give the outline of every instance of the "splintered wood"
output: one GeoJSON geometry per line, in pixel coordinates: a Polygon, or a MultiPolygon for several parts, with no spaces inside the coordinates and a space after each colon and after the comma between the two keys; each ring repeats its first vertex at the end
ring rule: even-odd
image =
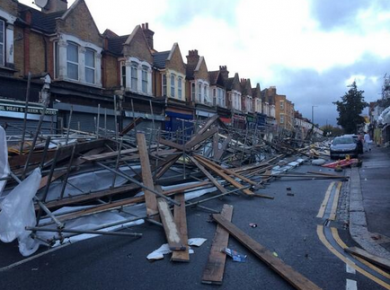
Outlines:
{"type": "Polygon", "coordinates": [[[184,193],[180,193],[175,196],[175,201],[179,202],[180,206],[174,205],[174,220],[178,229],[180,238],[182,242],[185,247],[185,251],[173,251],[171,261],[178,262],[189,262],[190,258],[189,253],[188,239],[187,226],[186,212],[185,201],[184,193]]]}

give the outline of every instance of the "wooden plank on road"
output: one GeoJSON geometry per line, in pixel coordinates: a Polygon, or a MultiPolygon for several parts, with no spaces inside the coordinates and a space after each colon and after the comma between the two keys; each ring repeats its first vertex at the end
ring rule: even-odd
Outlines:
{"type": "Polygon", "coordinates": [[[297,289],[304,290],[315,290],[322,289],[298,272],[296,271],[290,266],[286,264],[279,258],[275,257],[271,251],[264,247],[242,231],[229,221],[227,220],[219,214],[213,214],[213,217],[216,222],[223,227],[238,241],[249,250],[257,257],[289,283],[297,289]]]}
{"type": "MultiPolygon", "coordinates": [[[[209,284],[215,284],[219,285],[222,284],[225,266],[226,260],[226,254],[221,252],[221,249],[226,248],[228,245],[229,233],[221,226],[217,224],[217,227],[206,266],[204,270],[202,279],[202,283],[209,284]]],[[[221,214],[226,220],[231,221],[233,212],[233,206],[224,204],[221,214]]]]}
{"type": "Polygon", "coordinates": [[[171,261],[180,262],[189,262],[190,258],[189,252],[188,239],[187,224],[186,213],[185,200],[184,193],[180,193],[175,196],[175,201],[179,202],[181,206],[174,205],[174,219],[178,229],[181,240],[186,249],[183,251],[173,251],[171,261]]]}
{"type": "Polygon", "coordinates": [[[166,237],[168,242],[169,248],[173,251],[185,251],[186,247],[181,240],[178,228],[175,222],[172,214],[168,204],[166,200],[162,198],[158,198],[157,200],[158,208],[163,225],[166,237]]]}
{"type": "MultiPolygon", "coordinates": [[[[206,167],[225,180],[230,183],[237,188],[242,188],[243,186],[241,183],[237,182],[237,181],[214,166],[195,155],[195,159],[201,163],[202,165],[206,167]]],[[[255,194],[250,190],[248,189],[243,189],[242,191],[246,194],[251,196],[255,194]]]]}
{"type": "MultiPolygon", "coordinates": [[[[142,181],[144,185],[151,189],[154,189],[154,184],[152,176],[148,153],[147,150],[145,136],[143,133],[137,133],[136,138],[137,136],[137,141],[140,158],[141,167],[142,173],[142,181]]],[[[145,202],[148,216],[157,214],[158,212],[157,199],[155,194],[145,189],[144,192],[145,198],[145,202]]],[[[158,220],[158,216],[154,218],[158,220]]]]}

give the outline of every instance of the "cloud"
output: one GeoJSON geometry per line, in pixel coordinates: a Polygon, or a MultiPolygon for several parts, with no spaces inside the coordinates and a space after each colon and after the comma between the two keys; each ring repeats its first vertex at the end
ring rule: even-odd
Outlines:
{"type": "Polygon", "coordinates": [[[294,102],[296,111],[297,109],[305,116],[310,119],[312,114],[312,106],[318,106],[314,108],[314,120],[322,126],[326,123],[336,125],[336,119],[338,116],[336,106],[331,103],[338,100],[348,91],[348,87],[355,79],[359,90],[363,90],[366,103],[374,101],[381,97],[381,89],[384,73],[390,66],[390,57],[383,59],[377,56],[370,54],[365,54],[361,60],[351,65],[335,67],[324,72],[320,73],[312,69],[295,70],[284,67],[275,68],[278,73],[278,82],[277,89],[279,94],[286,94],[289,99],[294,102]]]}
{"type": "Polygon", "coordinates": [[[195,18],[199,16],[210,17],[224,21],[230,25],[234,25],[236,18],[236,7],[240,0],[230,0],[228,3],[224,0],[189,0],[185,1],[179,0],[166,0],[167,11],[159,16],[158,21],[170,27],[177,27],[189,24],[195,18]]]}

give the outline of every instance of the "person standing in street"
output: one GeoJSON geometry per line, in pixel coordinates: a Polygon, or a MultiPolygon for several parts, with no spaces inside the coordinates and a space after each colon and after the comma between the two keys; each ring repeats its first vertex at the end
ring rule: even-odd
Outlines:
{"type": "Polygon", "coordinates": [[[371,151],[371,141],[370,136],[367,131],[366,133],[365,131],[364,138],[364,145],[366,153],[367,151],[371,151]]]}

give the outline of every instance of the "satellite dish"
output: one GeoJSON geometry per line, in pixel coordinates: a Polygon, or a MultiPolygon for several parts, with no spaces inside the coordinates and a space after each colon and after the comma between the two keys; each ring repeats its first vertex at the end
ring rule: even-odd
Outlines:
{"type": "Polygon", "coordinates": [[[48,0],[35,0],[35,4],[39,7],[43,9],[47,6],[48,2],[48,0]]]}

